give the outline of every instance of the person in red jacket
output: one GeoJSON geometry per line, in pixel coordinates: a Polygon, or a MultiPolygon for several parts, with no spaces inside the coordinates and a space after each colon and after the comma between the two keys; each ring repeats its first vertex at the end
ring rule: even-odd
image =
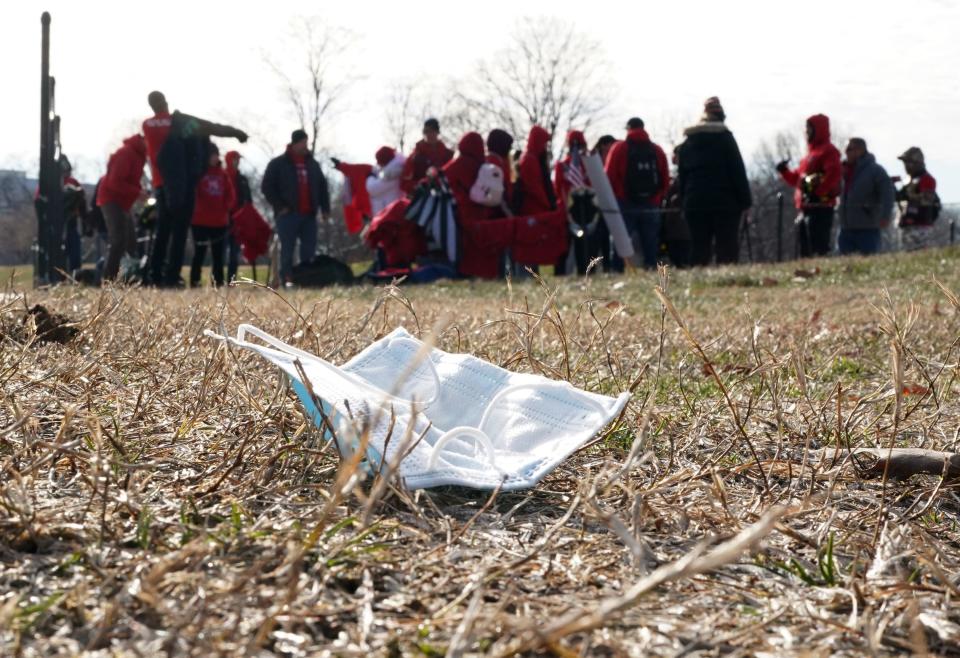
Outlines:
{"type": "Polygon", "coordinates": [[[98,185],[96,204],[101,209],[108,232],[109,248],[103,272],[103,280],[112,280],[117,277],[122,256],[126,253],[133,258],[136,251],[136,232],[130,210],[136,201],[145,198],[146,194],[140,185],[147,156],[146,144],[142,135],[138,134],[124,140],[122,147],[112,154],[108,162],[106,173],[98,185]]]}
{"type": "Polygon", "coordinates": [[[442,168],[453,158],[454,154],[440,139],[440,126],[438,120],[434,118],[430,118],[425,121],[423,128],[423,139],[417,142],[413,152],[405,162],[401,178],[401,188],[407,194],[411,193],[426,175],[430,168],[442,168]]]}
{"type": "Polygon", "coordinates": [[[542,127],[535,125],[530,130],[524,152],[520,159],[518,171],[519,176],[515,191],[515,207],[519,215],[533,215],[548,212],[557,208],[557,201],[553,186],[550,181],[549,152],[550,134],[542,127]]]}
{"type": "Polygon", "coordinates": [[[504,189],[503,198],[505,202],[499,207],[490,208],[490,218],[501,218],[507,216],[509,203],[513,196],[513,182],[512,169],[510,157],[514,139],[507,131],[500,129],[492,129],[486,139],[487,149],[486,163],[493,164],[499,167],[503,174],[504,189]]]}
{"type": "Polygon", "coordinates": [[[191,228],[194,242],[194,253],[190,273],[190,286],[195,287],[200,286],[201,272],[206,254],[206,246],[210,247],[214,282],[219,287],[224,284],[224,255],[230,220],[230,213],[234,209],[236,199],[233,184],[227,171],[222,167],[219,156],[219,151],[215,145],[211,145],[207,170],[197,185],[191,228]]]}
{"type": "Polygon", "coordinates": [[[807,154],[801,161],[797,169],[790,169],[788,160],[782,161],[775,167],[785,182],[795,189],[795,206],[801,213],[797,223],[797,238],[801,257],[820,256],[830,253],[834,208],[841,191],[842,174],[841,153],[831,144],[829,118],[821,113],[808,118],[806,124],[807,154]]]}
{"type": "MultiPolygon", "coordinates": [[[[626,124],[627,138],[613,145],[608,153],[605,168],[626,226],[639,253],[643,255],[644,268],[655,269],[657,265],[661,219],[659,209],[662,200],[670,185],[669,165],[664,150],[652,142],[641,119],[633,116],[626,124]]],[[[622,263],[615,263],[616,270],[622,269],[622,263]]]]}
{"type": "Polygon", "coordinates": [[[470,199],[470,189],[476,181],[479,171],[485,160],[483,137],[479,133],[469,132],[463,136],[458,145],[459,155],[444,166],[443,171],[457,205],[457,221],[460,233],[460,251],[457,266],[461,275],[494,278],[498,275],[501,251],[509,244],[511,219],[490,219],[488,207],[476,203],[470,199]]]}

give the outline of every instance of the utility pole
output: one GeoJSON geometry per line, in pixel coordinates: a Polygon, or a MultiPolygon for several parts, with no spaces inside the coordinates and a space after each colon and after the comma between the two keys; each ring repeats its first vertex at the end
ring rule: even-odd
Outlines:
{"type": "Polygon", "coordinates": [[[44,12],[41,17],[42,32],[41,55],[41,66],[40,169],[38,177],[39,192],[36,203],[38,224],[36,256],[34,266],[34,286],[57,282],[64,277],[61,273],[65,266],[62,240],[64,225],[62,190],[62,174],[59,163],[60,119],[55,112],[55,80],[50,74],[50,28],[51,18],[49,12],[44,12]]]}

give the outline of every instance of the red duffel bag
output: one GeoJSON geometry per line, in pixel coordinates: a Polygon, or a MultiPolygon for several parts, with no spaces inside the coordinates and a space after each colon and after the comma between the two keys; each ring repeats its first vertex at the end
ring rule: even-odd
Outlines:
{"type": "Polygon", "coordinates": [[[522,215],[514,218],[514,237],[512,247],[512,257],[515,262],[526,265],[554,265],[568,249],[568,225],[566,209],[534,215],[522,215]]]}

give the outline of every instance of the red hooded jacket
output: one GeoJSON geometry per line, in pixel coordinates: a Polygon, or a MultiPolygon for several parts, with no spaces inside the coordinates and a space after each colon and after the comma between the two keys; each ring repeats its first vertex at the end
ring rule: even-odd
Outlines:
{"type": "MultiPolygon", "coordinates": [[[[586,139],[583,132],[572,130],[567,135],[568,154],[554,166],[554,187],[558,204],[564,207],[568,202],[568,197],[573,187],[567,174],[569,168],[573,166],[573,159],[571,153],[574,148],[582,148],[586,153],[587,149],[586,139]]],[[[578,174],[587,186],[591,185],[582,161],[574,177],[578,174]]]]}
{"type": "Polygon", "coordinates": [[[657,192],[650,200],[653,207],[659,207],[670,185],[670,175],[668,162],[664,151],[657,145],[652,143],[647,132],[643,129],[638,129],[629,130],[625,141],[619,141],[612,146],[607,156],[605,167],[615,197],[619,200],[624,200],[627,196],[625,187],[626,183],[629,142],[639,143],[650,142],[654,149],[656,158],[660,184],[657,192]]]}
{"type": "Polygon", "coordinates": [[[821,113],[807,118],[807,124],[813,128],[813,136],[808,141],[808,151],[796,170],[786,169],[780,173],[786,183],[795,188],[795,206],[799,209],[811,207],[834,207],[841,192],[841,183],[843,175],[840,151],[830,143],[830,129],[829,118],[821,113]],[[819,174],[822,178],[813,193],[822,199],[821,203],[811,204],[805,201],[802,186],[804,178],[812,174],[819,174]]]}
{"type": "Polygon", "coordinates": [[[339,162],[334,167],[345,176],[349,185],[350,193],[350,202],[344,204],[344,216],[346,227],[349,233],[354,234],[359,233],[363,226],[364,218],[371,218],[372,212],[370,198],[366,185],[366,180],[374,171],[372,165],[364,164],[350,164],[339,162]]]}
{"type": "Polygon", "coordinates": [[[469,192],[477,177],[480,167],[485,162],[483,137],[474,131],[464,135],[458,146],[459,156],[447,164],[443,170],[457,203],[458,221],[461,232],[461,245],[459,270],[463,275],[493,278],[498,274],[500,252],[508,246],[512,238],[512,219],[488,219],[490,209],[470,200],[469,192]]]}
{"type": "Polygon", "coordinates": [[[229,225],[230,213],[235,204],[235,196],[233,185],[227,172],[219,164],[209,168],[197,185],[192,225],[215,228],[225,228],[229,225]]]}
{"type": "MultiPolygon", "coordinates": [[[[413,152],[405,162],[401,178],[401,189],[406,193],[411,193],[425,176],[430,167],[442,168],[452,160],[454,153],[441,140],[432,145],[421,139],[416,145],[413,152]]],[[[483,142],[481,137],[481,148],[483,142]]]]}
{"type": "Polygon", "coordinates": [[[96,206],[102,206],[107,203],[116,203],[124,212],[128,212],[141,194],[141,180],[146,159],[146,145],[143,136],[137,134],[124,140],[123,146],[111,155],[107,167],[107,172],[99,185],[96,201],[96,206]]]}
{"type": "Polygon", "coordinates": [[[150,167],[152,184],[154,188],[162,187],[163,181],[157,163],[157,157],[170,131],[173,116],[168,112],[158,113],[144,121],[142,125],[142,130],[145,140],[150,167]]]}
{"type": "Polygon", "coordinates": [[[519,183],[522,189],[522,196],[518,214],[525,215],[530,215],[548,212],[556,208],[556,199],[551,199],[553,190],[547,191],[548,180],[542,169],[542,157],[546,152],[551,135],[543,128],[535,125],[531,128],[527,141],[526,148],[519,162],[519,183]]]}

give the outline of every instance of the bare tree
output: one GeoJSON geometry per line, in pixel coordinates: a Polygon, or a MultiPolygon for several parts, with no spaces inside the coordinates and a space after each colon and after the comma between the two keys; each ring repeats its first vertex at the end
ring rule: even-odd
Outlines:
{"type": "Polygon", "coordinates": [[[311,131],[311,149],[316,151],[319,141],[320,128],[325,119],[329,119],[337,105],[342,102],[346,93],[358,78],[346,74],[353,69],[344,65],[344,56],[350,50],[351,35],[344,29],[329,25],[320,17],[295,17],[291,23],[288,37],[281,48],[273,52],[263,54],[263,60],[278,77],[283,94],[289,102],[292,114],[300,123],[302,127],[311,131]]]}
{"type": "Polygon", "coordinates": [[[474,109],[459,96],[457,82],[453,80],[430,82],[421,78],[397,80],[392,84],[384,98],[386,123],[385,136],[391,144],[399,147],[401,151],[406,151],[419,133],[424,120],[431,117],[439,120],[443,132],[455,140],[465,132],[481,129],[483,123],[474,109]]]}
{"type": "Polygon", "coordinates": [[[601,117],[612,96],[612,88],[604,74],[604,53],[601,44],[580,32],[574,24],[550,17],[522,19],[512,34],[508,45],[488,59],[478,63],[475,73],[455,93],[461,104],[461,119],[490,127],[498,126],[508,130],[519,140],[524,139],[530,127],[540,125],[552,133],[574,127],[584,130],[601,117]]]}

